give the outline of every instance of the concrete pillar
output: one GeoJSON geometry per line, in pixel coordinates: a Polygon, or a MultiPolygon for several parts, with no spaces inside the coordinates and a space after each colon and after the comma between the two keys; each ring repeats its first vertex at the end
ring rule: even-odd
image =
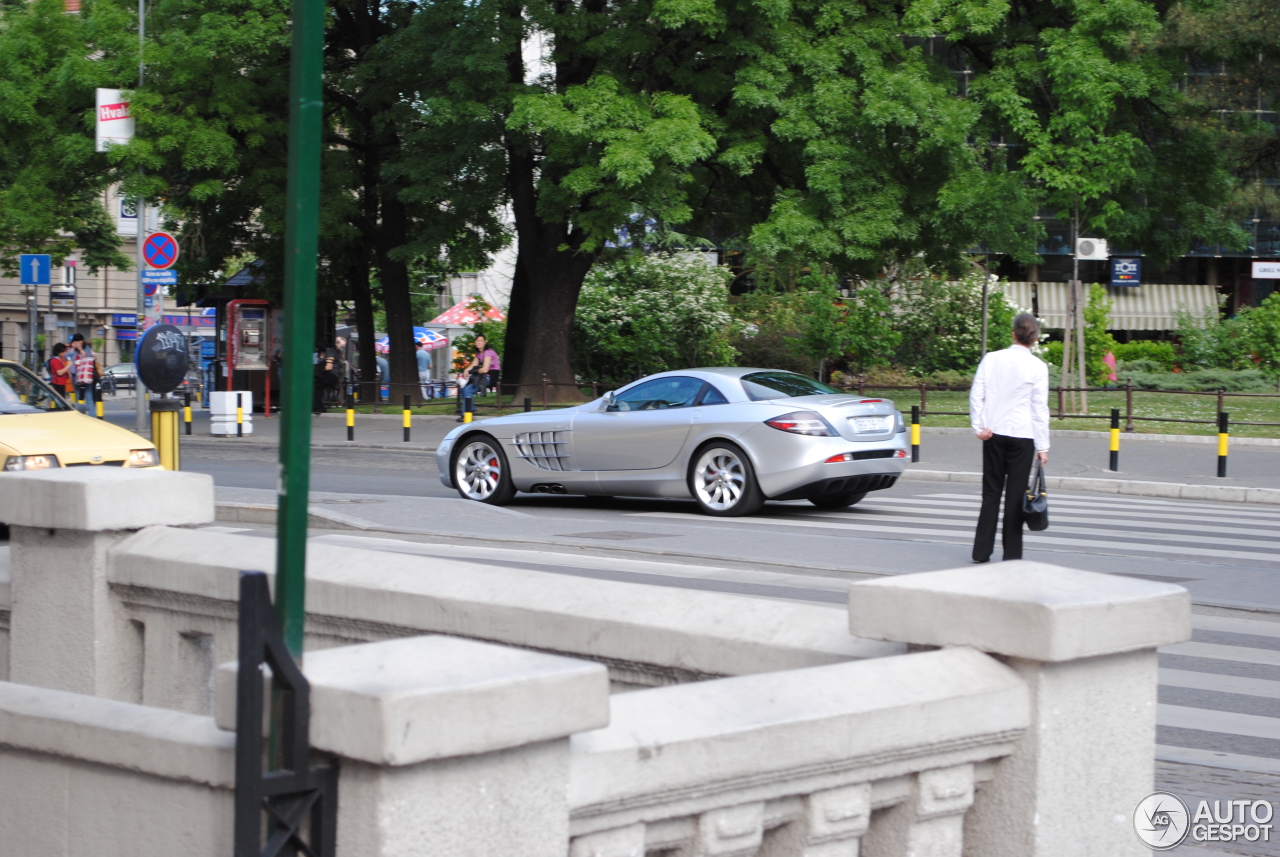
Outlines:
{"type": "Polygon", "coordinates": [[[859,636],[930,646],[969,646],[1001,657],[1028,683],[1033,721],[1012,755],[997,765],[994,779],[980,787],[964,823],[964,854],[970,857],[1122,857],[1148,854],[1131,827],[1134,808],[1153,789],[1158,646],[1190,639],[1190,596],[1182,587],[1022,561],[1016,561],[853,584],[850,594],[850,629],[859,636]]]}
{"type": "MultiPolygon", "coordinates": [[[[609,724],[608,671],[600,664],[457,638],[426,636],[308,652],[303,669],[312,687],[310,737],[313,748],[339,756],[338,853],[383,857],[490,857],[494,855],[565,857],[569,843],[569,735],[609,724]]],[[[234,730],[235,664],[226,664],[218,669],[216,710],[219,727],[234,730]]]]}
{"type": "Polygon", "coordinates": [[[107,576],[109,550],[132,532],[153,525],[183,525],[209,523],[215,519],[212,478],[202,474],[86,467],[5,474],[0,499],[0,520],[11,525],[11,596],[9,681],[128,701],[139,699],[138,671],[129,667],[138,648],[136,633],[111,601],[107,576]]]}

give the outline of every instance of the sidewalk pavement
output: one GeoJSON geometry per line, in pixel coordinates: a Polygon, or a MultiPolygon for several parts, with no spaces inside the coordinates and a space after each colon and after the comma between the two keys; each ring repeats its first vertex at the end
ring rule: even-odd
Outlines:
{"type": "MultiPolygon", "coordinates": [[[[1109,471],[1109,436],[1105,433],[1070,431],[1052,432],[1049,464],[1046,469],[1051,488],[1222,500],[1280,502],[1280,497],[1250,496],[1248,489],[1268,489],[1265,494],[1280,490],[1280,443],[1266,445],[1231,442],[1227,478],[1217,478],[1217,446],[1202,439],[1165,439],[1149,435],[1142,439],[1122,436],[1118,472],[1109,471]],[[1183,486],[1203,486],[1200,491],[1152,487],[1150,483],[1183,486]]],[[[344,412],[333,412],[311,418],[313,447],[329,449],[374,449],[432,452],[444,435],[458,425],[453,416],[413,416],[410,442],[404,443],[401,414],[356,414],[354,441],[348,441],[344,412]]],[[[920,462],[909,467],[907,477],[940,481],[978,481],[981,468],[980,444],[967,429],[926,429],[922,432],[920,462]]],[[[280,418],[254,414],[252,434],[244,438],[211,436],[208,411],[193,408],[193,435],[183,438],[184,446],[197,454],[199,449],[245,444],[275,447],[279,440],[280,418]]],[[[134,429],[132,399],[107,402],[107,419],[124,427],[134,429]]]]}

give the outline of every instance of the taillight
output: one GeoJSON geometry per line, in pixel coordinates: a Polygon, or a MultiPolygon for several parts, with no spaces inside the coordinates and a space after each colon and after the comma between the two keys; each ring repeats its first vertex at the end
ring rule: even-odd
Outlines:
{"type": "Polygon", "coordinates": [[[809,411],[796,411],[764,421],[766,425],[781,431],[810,436],[820,436],[833,437],[838,435],[820,414],[809,411]]]}

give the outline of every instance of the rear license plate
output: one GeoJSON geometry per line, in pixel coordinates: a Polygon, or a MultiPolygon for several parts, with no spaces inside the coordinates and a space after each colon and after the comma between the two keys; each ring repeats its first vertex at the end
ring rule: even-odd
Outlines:
{"type": "Polygon", "coordinates": [[[850,418],[856,433],[867,433],[888,431],[890,428],[890,418],[886,417],[859,417],[855,418],[850,418]]]}

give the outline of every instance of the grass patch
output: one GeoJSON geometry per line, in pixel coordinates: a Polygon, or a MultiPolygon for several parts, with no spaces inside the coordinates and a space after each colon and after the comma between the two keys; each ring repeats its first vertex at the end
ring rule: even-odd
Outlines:
{"type": "MultiPolygon", "coordinates": [[[[1217,434],[1216,422],[1217,400],[1214,395],[1184,395],[1134,390],[1134,416],[1162,419],[1195,419],[1215,422],[1200,424],[1134,420],[1135,431],[1145,433],[1213,436],[1217,434]]],[[[1231,433],[1238,436],[1280,438],[1280,426],[1239,426],[1235,421],[1280,423],[1280,398],[1251,398],[1226,395],[1224,407],[1232,419],[1231,433]]],[[[1057,419],[1057,393],[1050,391],[1050,429],[1065,429],[1107,431],[1110,427],[1109,415],[1112,408],[1120,409],[1123,429],[1125,413],[1125,391],[1120,390],[1088,393],[1089,411],[1098,417],[1057,419]]],[[[925,426],[969,427],[968,416],[943,416],[936,412],[968,412],[968,391],[928,391],[926,408],[933,413],[922,416],[921,424],[925,426]]],[[[894,390],[877,390],[869,386],[865,388],[866,394],[891,399],[903,413],[909,415],[911,406],[920,404],[918,391],[894,390]]]]}

